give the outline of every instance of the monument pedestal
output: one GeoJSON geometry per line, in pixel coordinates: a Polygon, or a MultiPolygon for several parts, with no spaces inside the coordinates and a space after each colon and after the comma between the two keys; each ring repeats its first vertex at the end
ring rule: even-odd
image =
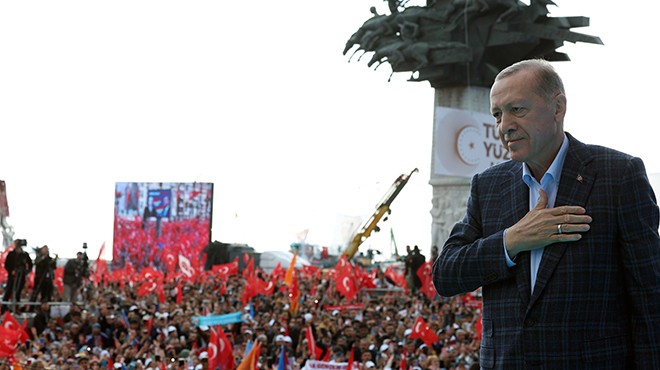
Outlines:
{"type": "MultiPolygon", "coordinates": [[[[467,200],[469,194],[471,178],[467,177],[439,175],[434,172],[435,151],[436,140],[434,140],[432,154],[432,174],[429,183],[433,188],[432,208],[430,212],[432,216],[432,246],[437,246],[440,253],[454,224],[464,216],[467,200]]],[[[490,113],[489,88],[479,87],[454,87],[452,88],[435,88],[434,107],[434,138],[444,133],[435,130],[442,131],[442,127],[437,127],[435,113],[438,106],[484,113],[490,113]]]]}

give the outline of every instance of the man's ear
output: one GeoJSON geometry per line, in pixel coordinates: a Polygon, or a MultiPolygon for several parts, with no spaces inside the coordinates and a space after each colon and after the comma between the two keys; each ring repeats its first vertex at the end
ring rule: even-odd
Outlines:
{"type": "Polygon", "coordinates": [[[558,121],[563,121],[564,117],[566,113],[567,101],[566,96],[561,93],[556,95],[554,100],[555,102],[555,116],[558,121]]]}

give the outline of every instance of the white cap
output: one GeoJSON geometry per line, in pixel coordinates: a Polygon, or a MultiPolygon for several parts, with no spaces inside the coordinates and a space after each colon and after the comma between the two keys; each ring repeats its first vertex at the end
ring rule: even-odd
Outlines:
{"type": "Polygon", "coordinates": [[[307,314],[303,314],[305,315],[303,316],[306,322],[311,322],[313,318],[313,315],[310,313],[305,313],[307,314]]]}
{"type": "Polygon", "coordinates": [[[340,313],[339,312],[338,310],[334,310],[332,313],[333,316],[335,316],[340,313]]]}
{"type": "Polygon", "coordinates": [[[292,338],[289,336],[284,336],[283,340],[288,343],[292,343],[292,338]]]}
{"type": "Polygon", "coordinates": [[[404,332],[404,336],[407,336],[411,334],[412,333],[412,329],[408,328],[410,329],[406,329],[404,332]]]}
{"type": "Polygon", "coordinates": [[[204,359],[208,359],[208,353],[205,351],[204,351],[199,354],[199,358],[200,360],[204,359]]]}
{"type": "Polygon", "coordinates": [[[278,335],[275,337],[275,341],[277,342],[280,341],[284,341],[284,336],[282,335],[278,335]]]}
{"type": "Polygon", "coordinates": [[[388,350],[389,349],[389,345],[387,344],[382,344],[380,347],[380,352],[384,352],[388,350]]]}
{"type": "Polygon", "coordinates": [[[164,313],[158,312],[156,312],[155,315],[157,318],[168,318],[169,314],[168,312],[162,312],[164,313]]]}
{"type": "Polygon", "coordinates": [[[375,363],[371,361],[367,361],[365,364],[366,368],[375,368],[375,363]]]}
{"type": "Polygon", "coordinates": [[[175,326],[171,325],[167,327],[168,334],[170,332],[172,332],[177,330],[175,326]]]}

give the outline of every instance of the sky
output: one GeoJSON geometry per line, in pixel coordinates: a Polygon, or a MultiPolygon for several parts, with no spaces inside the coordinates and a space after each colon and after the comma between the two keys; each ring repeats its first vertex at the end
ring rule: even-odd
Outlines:
{"type": "MultiPolygon", "coordinates": [[[[370,16],[371,5],[386,14],[386,3],[380,0],[276,1],[40,1],[0,3],[0,180],[6,181],[10,218],[16,238],[26,238],[29,246],[49,245],[51,253],[72,258],[86,241],[91,257],[106,243],[104,258],[111,258],[115,182],[214,182],[212,240],[253,245],[258,251],[287,250],[300,231],[307,230],[307,243],[331,246],[339,242],[335,233],[338,217],[368,217],[399,174],[419,169],[392,204],[392,215],[364,245],[390,253],[390,227],[400,250],[416,244],[428,255],[431,237],[431,196],[430,178],[434,91],[427,82],[408,82],[408,74],[395,74],[389,83],[389,64],[374,70],[341,54],[347,40],[370,16]]],[[[660,173],[657,119],[650,109],[658,104],[657,42],[655,25],[660,4],[648,1],[556,0],[549,16],[588,16],[592,26],[572,30],[601,37],[605,45],[567,43],[562,49],[573,61],[554,64],[564,79],[569,100],[565,128],[583,142],[605,145],[643,158],[649,174],[660,173]]]]}

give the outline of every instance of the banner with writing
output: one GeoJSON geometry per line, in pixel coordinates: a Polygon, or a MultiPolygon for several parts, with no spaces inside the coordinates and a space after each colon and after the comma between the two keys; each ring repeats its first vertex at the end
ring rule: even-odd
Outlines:
{"type": "Polygon", "coordinates": [[[229,324],[233,323],[242,322],[241,312],[235,312],[233,313],[225,314],[221,315],[205,316],[193,316],[192,321],[194,325],[199,326],[209,326],[229,324]]]}
{"type": "MultiPolygon", "coordinates": [[[[307,360],[302,370],[346,370],[348,363],[345,362],[341,363],[331,362],[327,362],[312,360],[307,360]]],[[[354,361],[353,368],[358,370],[359,365],[354,361]]]]}

